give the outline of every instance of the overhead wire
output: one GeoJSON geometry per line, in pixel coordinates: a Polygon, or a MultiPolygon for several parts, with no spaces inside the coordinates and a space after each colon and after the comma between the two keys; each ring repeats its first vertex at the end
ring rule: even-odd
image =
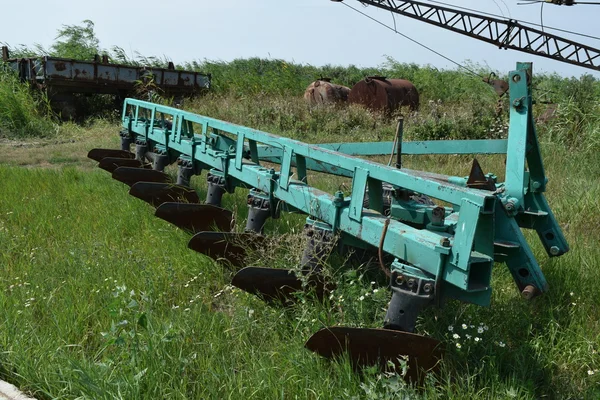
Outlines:
{"type": "Polygon", "coordinates": [[[426,45],[414,39],[403,33],[398,31],[393,27],[389,26],[375,18],[349,5],[345,2],[340,2],[345,6],[366,17],[399,35],[416,44],[439,56],[461,68],[467,71],[473,75],[481,78],[481,75],[475,72],[471,69],[455,61],[441,53],[426,45]]]}

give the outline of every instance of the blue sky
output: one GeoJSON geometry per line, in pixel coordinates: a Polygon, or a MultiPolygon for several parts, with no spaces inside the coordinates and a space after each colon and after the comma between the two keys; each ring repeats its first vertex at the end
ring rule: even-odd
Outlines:
{"type": "MultiPolygon", "coordinates": [[[[143,2],[108,0],[98,3],[82,3],[67,0],[50,5],[47,1],[29,0],[26,8],[36,12],[23,12],[22,4],[13,1],[3,6],[0,21],[0,41],[14,45],[39,43],[47,47],[53,42],[57,30],[63,24],[77,24],[87,18],[95,22],[97,35],[103,47],[118,45],[131,53],[138,51],[145,55],[165,55],[177,63],[194,59],[229,60],[244,57],[280,58],[301,63],[370,66],[376,66],[384,62],[387,55],[399,61],[433,65],[439,68],[454,68],[453,64],[358,14],[342,4],[325,0],[257,0],[253,1],[231,0],[175,0],[167,1],[147,0],[143,2]]],[[[534,61],[534,70],[558,73],[565,76],[577,76],[591,72],[598,78],[600,73],[536,56],[509,50],[499,50],[495,46],[408,18],[396,16],[397,30],[431,47],[458,62],[470,61],[488,66],[493,70],[503,73],[512,69],[517,61],[534,61]]],[[[543,19],[545,25],[599,36],[598,20],[600,6],[576,6],[570,7],[545,5],[543,19]]],[[[445,0],[452,4],[540,23],[540,5],[519,6],[516,0],[445,0]]],[[[357,0],[344,0],[349,4],[390,25],[394,23],[390,13],[373,7],[363,8],[357,0]]],[[[593,47],[600,48],[600,40],[573,37],[593,47]]]]}

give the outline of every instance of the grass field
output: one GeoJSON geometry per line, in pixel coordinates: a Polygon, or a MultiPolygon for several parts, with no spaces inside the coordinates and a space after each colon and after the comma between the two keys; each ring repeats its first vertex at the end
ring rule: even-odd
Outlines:
{"type": "MultiPolygon", "coordinates": [[[[330,363],[302,348],[304,341],[321,327],[335,325],[381,327],[389,295],[385,278],[370,266],[345,267],[339,257],[330,259],[328,270],[339,284],[332,298],[323,305],[307,297],[292,309],[271,307],[227,284],[233,274],[222,266],[186,248],[189,235],[153,216],[153,208],[127,194],[127,189],[84,157],[92,147],[117,147],[118,124],[100,122],[84,128],[65,124],[60,138],[1,142],[0,185],[0,376],[38,398],[145,399],[158,398],[303,399],[383,399],[387,398],[466,399],[595,399],[600,398],[600,287],[600,156],[591,148],[574,151],[562,143],[541,139],[549,179],[548,199],[572,247],[569,254],[549,261],[533,233],[527,236],[550,284],[550,292],[528,303],[521,299],[505,266],[497,264],[494,273],[492,307],[484,308],[452,302],[441,309],[430,308],[420,318],[417,331],[445,341],[448,350],[440,376],[430,378],[422,391],[405,387],[400,379],[371,369],[357,376],[345,361],[330,363]]],[[[297,102],[271,102],[261,98],[234,99],[220,98],[190,106],[204,113],[291,136],[306,121],[297,102]],[[254,107],[249,103],[259,103],[260,109],[281,108],[263,116],[244,112],[254,107]]],[[[288,215],[267,224],[267,234],[274,234],[267,251],[253,255],[255,265],[288,267],[297,263],[301,253],[303,217],[288,215]]],[[[350,110],[325,137],[309,126],[295,137],[313,142],[372,139],[373,131],[382,140],[392,140],[393,126],[350,110]]],[[[465,157],[408,157],[405,166],[466,176],[471,160],[465,157]]],[[[238,226],[245,223],[245,193],[240,189],[224,203],[238,214],[238,226]]],[[[502,157],[480,158],[486,170],[501,171],[504,167],[502,157]]],[[[193,179],[201,197],[205,192],[204,175],[193,179]]],[[[335,187],[329,178],[316,182],[323,187],[335,187]]]]}

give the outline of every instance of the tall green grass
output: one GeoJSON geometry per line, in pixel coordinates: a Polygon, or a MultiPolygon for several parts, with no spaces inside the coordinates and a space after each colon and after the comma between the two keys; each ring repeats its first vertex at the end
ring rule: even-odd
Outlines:
{"type": "MultiPolygon", "coordinates": [[[[332,325],[380,327],[390,295],[385,278],[375,268],[364,265],[344,266],[338,256],[331,259],[326,269],[339,286],[323,305],[308,297],[292,308],[269,307],[256,298],[230,287],[231,271],[185,247],[190,236],[153,216],[153,207],[127,195],[127,188],[102,171],[89,172],[73,168],[50,169],[25,169],[0,166],[0,180],[4,185],[0,199],[0,309],[0,376],[42,399],[92,398],[96,399],[199,398],[381,399],[386,398],[466,399],[515,398],[596,399],[600,394],[600,313],[599,269],[600,183],[587,177],[600,174],[598,153],[572,153],[565,145],[541,142],[549,181],[548,198],[571,246],[571,252],[557,259],[548,259],[535,234],[527,234],[552,290],[531,302],[522,301],[506,268],[499,263],[494,270],[492,307],[486,308],[451,302],[441,309],[430,308],[419,318],[418,332],[445,341],[447,352],[441,374],[430,380],[421,392],[405,387],[399,377],[371,370],[355,375],[346,361],[328,363],[303,348],[304,341],[319,328],[332,325]]],[[[252,255],[254,265],[289,267],[297,264],[302,247],[302,217],[284,214],[280,220],[268,222],[268,249],[252,255]]],[[[465,175],[471,159],[461,157],[406,157],[406,167],[465,175]]],[[[246,192],[240,189],[225,198],[225,206],[237,212],[238,225],[244,226],[246,192]]],[[[498,171],[504,168],[501,156],[481,160],[486,170],[498,171]]],[[[205,195],[204,179],[195,177],[196,190],[205,195]]],[[[329,187],[334,183],[314,177],[315,185],[329,187]]]]}
{"type": "Polygon", "coordinates": [[[16,138],[31,137],[45,137],[52,136],[56,131],[57,127],[51,114],[49,103],[43,94],[34,92],[25,84],[21,83],[14,72],[5,64],[0,61],[0,137],[16,138]]]}

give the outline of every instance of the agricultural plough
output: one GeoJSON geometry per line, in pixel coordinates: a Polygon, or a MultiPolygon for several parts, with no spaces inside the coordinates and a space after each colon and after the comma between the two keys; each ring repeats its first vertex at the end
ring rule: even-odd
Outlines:
{"type": "Polygon", "coordinates": [[[321,278],[323,259],[334,241],[376,253],[389,277],[391,298],[381,330],[334,326],[320,330],[307,341],[306,347],[326,357],[333,357],[346,351],[355,365],[395,360],[400,356],[409,356],[409,377],[415,378],[420,370],[434,368],[442,352],[437,340],[413,333],[418,315],[425,306],[440,305],[449,298],[485,306],[490,304],[492,267],[496,261],[507,266],[522,296],[529,299],[548,290],[548,284],[521,229],[535,229],[549,257],[559,256],[568,251],[568,245],[544,196],[547,183],[532,115],[531,64],[519,63],[509,76],[510,92],[510,121],[508,138],[500,140],[479,140],[403,142],[400,134],[395,142],[324,144],[309,144],[161,105],[130,99],[125,101],[122,119],[121,149],[92,149],[88,156],[119,180],[131,186],[130,194],[154,205],[158,216],[194,234],[189,243],[191,249],[228,263],[238,270],[231,284],[271,302],[289,301],[297,290],[311,290],[321,298],[334,283],[321,278]],[[309,236],[299,269],[288,270],[246,266],[245,256],[248,249],[261,246],[265,221],[269,218],[277,218],[282,211],[307,214],[305,233],[309,236]],[[401,166],[402,154],[506,154],[505,182],[499,182],[496,174],[484,173],[476,159],[468,177],[459,177],[406,169],[401,166]],[[249,213],[244,232],[231,232],[232,212],[221,208],[221,198],[237,188],[249,188],[247,203],[249,213]],[[351,196],[338,192],[332,194],[313,187],[307,179],[309,170],[352,179],[351,196]],[[204,203],[190,186],[191,177],[200,173],[207,170],[208,192],[204,203]],[[395,165],[389,166],[357,157],[396,153],[395,165]],[[164,172],[166,165],[178,164],[177,182],[164,172]]]}

